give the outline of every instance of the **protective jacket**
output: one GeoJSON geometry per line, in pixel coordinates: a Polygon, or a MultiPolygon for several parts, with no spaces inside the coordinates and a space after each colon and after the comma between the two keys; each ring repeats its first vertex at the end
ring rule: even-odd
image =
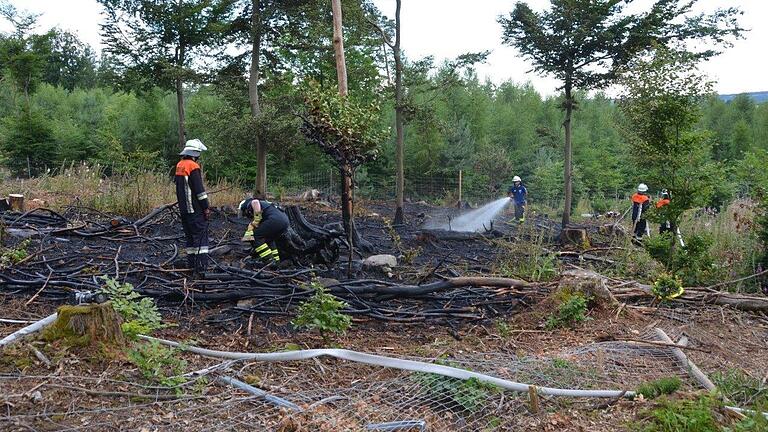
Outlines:
{"type": "Polygon", "coordinates": [[[518,187],[513,184],[508,190],[508,194],[511,194],[513,198],[516,205],[522,205],[526,203],[527,191],[524,185],[520,184],[518,187]]]}
{"type": "Polygon", "coordinates": [[[209,247],[208,236],[208,224],[205,218],[204,211],[209,208],[208,197],[203,185],[202,176],[199,164],[191,159],[182,159],[177,164],[175,177],[176,191],[180,212],[182,225],[185,235],[185,239],[188,267],[198,274],[204,274],[207,268],[209,247]]]}
{"type": "Polygon", "coordinates": [[[198,163],[191,159],[182,159],[177,163],[175,176],[176,192],[181,214],[186,214],[201,213],[209,207],[208,196],[204,188],[200,166],[198,163]]]}
{"type": "Polygon", "coordinates": [[[646,195],[639,193],[635,193],[631,198],[633,204],[632,209],[632,220],[633,222],[637,221],[639,217],[643,217],[641,215],[646,213],[650,204],[650,198],[646,195]]]}

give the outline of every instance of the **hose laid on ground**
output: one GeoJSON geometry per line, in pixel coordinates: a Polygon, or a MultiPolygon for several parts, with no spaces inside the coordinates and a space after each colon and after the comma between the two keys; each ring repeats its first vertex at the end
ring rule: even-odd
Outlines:
{"type": "Polygon", "coordinates": [[[36,332],[41,330],[42,328],[55,321],[57,317],[57,312],[43,319],[27,326],[3,338],[0,342],[0,347],[7,345],[25,336],[36,332]]]}
{"type": "MultiPolygon", "coordinates": [[[[479,373],[448,366],[416,361],[399,359],[377,355],[369,354],[343,349],[318,349],[268,353],[250,353],[219,351],[189,346],[167,340],[146,336],[138,336],[142,339],[159,343],[193,353],[209,357],[228,359],[237,359],[268,362],[291,361],[297,361],[326,356],[358,363],[423,373],[430,373],[463,380],[475,379],[508,390],[519,392],[529,392],[531,385],[511,381],[479,373]]],[[[542,395],[574,397],[613,398],[625,397],[630,398],[634,397],[634,392],[630,391],[610,390],[590,390],[564,389],[535,386],[536,391],[542,395]]]]}

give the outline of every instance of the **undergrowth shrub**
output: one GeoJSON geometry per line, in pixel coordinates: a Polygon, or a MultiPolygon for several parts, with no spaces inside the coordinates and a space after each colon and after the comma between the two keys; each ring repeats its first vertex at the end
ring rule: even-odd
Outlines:
{"type": "Polygon", "coordinates": [[[658,406],[649,412],[639,428],[643,432],[721,432],[722,430],[719,423],[713,414],[713,409],[718,405],[713,396],[705,395],[692,400],[679,400],[661,399],[658,406]]]}
{"type": "Polygon", "coordinates": [[[162,386],[176,389],[178,394],[180,391],[179,386],[187,381],[185,377],[182,376],[187,365],[185,361],[179,357],[179,350],[166,347],[155,341],[138,343],[133,348],[128,350],[127,355],[129,360],[136,366],[143,377],[151,382],[156,383],[162,386]]]}
{"type": "Polygon", "coordinates": [[[545,251],[545,244],[549,233],[545,231],[536,229],[534,225],[528,225],[522,225],[518,234],[519,238],[512,241],[499,240],[494,243],[504,250],[496,264],[496,272],[505,277],[514,277],[534,282],[549,281],[559,274],[557,257],[545,251]]]}
{"type": "Polygon", "coordinates": [[[676,236],[670,232],[646,238],[643,243],[645,248],[652,257],[664,265],[668,272],[680,278],[686,286],[695,286],[705,284],[712,281],[714,266],[714,261],[710,252],[712,241],[708,235],[702,234],[695,234],[688,236],[685,240],[685,246],[675,243],[673,248],[673,242],[677,242],[676,236]]]}
{"type": "Polygon", "coordinates": [[[294,326],[311,330],[318,330],[322,337],[327,343],[327,333],[342,334],[351,327],[351,317],[340,312],[347,304],[328,292],[326,288],[316,281],[311,281],[308,286],[316,291],[313,296],[299,306],[298,314],[292,322],[294,326]]]}
{"type": "Polygon", "coordinates": [[[679,296],[683,293],[682,281],[676,276],[666,273],[662,273],[657,277],[652,286],[652,292],[659,300],[669,300],[679,296]]]}
{"type": "Polygon", "coordinates": [[[768,406],[768,386],[760,380],[752,377],[737,369],[730,369],[725,371],[718,371],[712,374],[712,381],[717,387],[721,394],[734,403],[740,406],[768,406]]]}
{"type": "Polygon", "coordinates": [[[115,311],[123,317],[124,321],[122,325],[122,329],[126,336],[133,338],[140,334],[149,334],[154,331],[166,327],[162,322],[162,317],[157,308],[156,304],[151,298],[143,297],[135,291],[133,285],[126,283],[122,283],[110,277],[102,276],[104,284],[100,290],[100,292],[108,296],[115,311]]]}
{"type": "Polygon", "coordinates": [[[724,404],[713,395],[705,394],[692,399],[671,399],[666,397],[660,398],[655,408],[649,410],[642,414],[641,421],[632,425],[631,429],[643,432],[762,432],[768,430],[768,420],[759,412],[750,413],[743,419],[739,421],[734,421],[732,416],[724,414],[725,410],[724,404]]]}
{"type": "MultiPolygon", "coordinates": [[[[419,372],[412,375],[413,379],[422,386],[429,399],[434,401],[442,406],[446,406],[461,411],[474,412],[481,408],[483,403],[492,395],[501,391],[500,387],[472,378],[464,380],[437,374],[419,372]]],[[[459,367],[456,363],[440,360],[435,363],[446,366],[459,367]]]]}
{"type": "Polygon", "coordinates": [[[579,292],[573,292],[569,290],[561,290],[556,297],[558,297],[558,306],[556,311],[548,317],[545,326],[546,329],[551,330],[562,327],[571,327],[586,320],[586,314],[588,307],[588,303],[589,299],[583,294],[579,292]]]}
{"type": "Polygon", "coordinates": [[[30,240],[26,239],[14,247],[8,248],[3,248],[0,254],[0,268],[9,266],[20,262],[25,259],[29,256],[28,249],[30,244],[30,240]]]}

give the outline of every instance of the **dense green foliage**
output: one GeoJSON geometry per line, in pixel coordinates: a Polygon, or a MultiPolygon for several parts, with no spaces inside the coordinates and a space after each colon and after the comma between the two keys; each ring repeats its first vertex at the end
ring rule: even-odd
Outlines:
{"type": "MultiPolygon", "coordinates": [[[[163,82],[149,80],[140,92],[123,92],[110,87],[117,81],[125,83],[126,68],[109,55],[98,60],[91,49],[70,34],[54,30],[42,35],[31,34],[16,12],[15,31],[0,36],[0,143],[2,162],[16,175],[34,175],[77,161],[100,162],[108,173],[144,169],[168,172],[175,161],[178,142],[176,97],[163,82]]],[[[520,175],[527,184],[531,203],[545,203],[559,209],[563,198],[563,116],[560,97],[543,97],[527,84],[482,82],[470,67],[479,57],[464,62],[458,61],[437,65],[430,59],[405,59],[404,79],[407,92],[405,167],[406,197],[426,189],[433,197],[455,186],[458,170],[463,170],[464,195],[478,201],[503,194],[512,175],[520,175]]],[[[256,173],[255,137],[269,145],[268,170],[271,188],[298,174],[308,178],[327,178],[333,163],[298,131],[301,121],[294,114],[305,109],[302,91],[293,84],[304,79],[317,81],[325,89],[332,88],[335,80],[327,4],[274,1],[261,3],[264,21],[287,27],[283,34],[268,29],[263,33],[260,88],[262,115],[252,118],[247,99],[247,41],[239,40],[243,55],[217,60],[221,70],[195,75],[196,86],[184,86],[187,137],[199,137],[211,148],[204,160],[207,176],[251,184],[256,173]]],[[[663,187],[646,180],[647,167],[657,163],[653,160],[638,161],[629,156],[634,143],[626,139],[623,116],[614,101],[601,94],[574,93],[579,103],[573,114],[574,204],[587,195],[598,204],[606,198],[623,197],[640,181],[649,182],[653,192],[663,187]]],[[[768,160],[768,107],[741,95],[728,102],[710,96],[699,102],[701,117],[691,130],[706,135],[710,149],[700,156],[708,161],[720,161],[732,180],[714,184],[711,201],[725,202],[735,193],[750,193],[766,180],[763,168],[768,160]]],[[[391,26],[369,2],[345,2],[345,30],[351,95],[365,105],[381,96],[385,97],[376,124],[386,128],[394,123],[393,103],[379,36],[364,17],[379,19],[385,29],[391,26]]],[[[394,132],[382,140],[377,160],[364,163],[357,174],[361,194],[389,199],[394,193],[394,132]]],[[[234,26],[227,35],[236,38],[248,33],[248,2],[235,5],[234,26]]]]}

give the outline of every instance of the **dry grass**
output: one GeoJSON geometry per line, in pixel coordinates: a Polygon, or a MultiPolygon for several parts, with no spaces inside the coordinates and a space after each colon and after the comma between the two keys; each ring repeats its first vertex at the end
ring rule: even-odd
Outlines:
{"type": "MultiPolygon", "coordinates": [[[[73,165],[55,174],[47,174],[33,179],[9,179],[0,183],[0,196],[5,196],[10,193],[20,193],[25,195],[28,208],[45,207],[59,210],[71,205],[88,207],[102,212],[133,217],[137,217],[147,214],[152,209],[176,200],[174,187],[171,176],[157,172],[143,171],[133,175],[123,174],[107,176],[103,167],[84,165],[73,165]]],[[[222,180],[214,184],[207,185],[214,206],[235,206],[247,193],[237,185],[222,180]]]]}

